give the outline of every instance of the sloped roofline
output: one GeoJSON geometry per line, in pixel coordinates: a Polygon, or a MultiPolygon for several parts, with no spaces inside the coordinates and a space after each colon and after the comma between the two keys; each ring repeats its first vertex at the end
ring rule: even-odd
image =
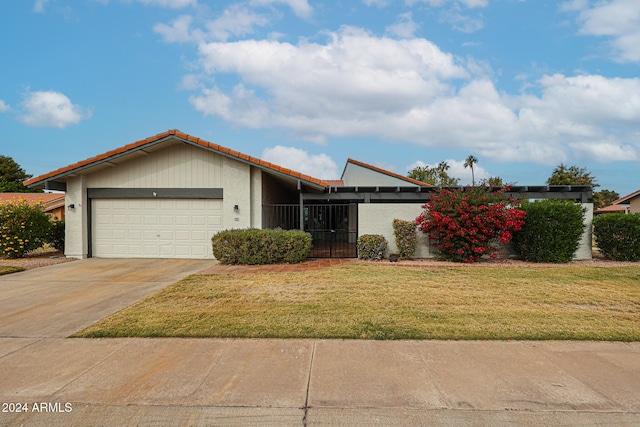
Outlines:
{"type": "Polygon", "coordinates": [[[187,143],[213,151],[225,156],[254,166],[299,180],[316,187],[328,188],[328,182],[301,173],[239,152],[220,145],[187,134],[174,129],[126,145],[104,153],[58,169],[30,179],[24,182],[25,186],[34,187],[48,181],[53,181],[96,165],[134,152],[163,141],[170,138],[175,138],[187,143]]]}
{"type": "Polygon", "coordinates": [[[640,196],[640,190],[638,190],[617,200],[612,203],[612,205],[616,205],[626,203],[628,203],[630,199],[637,197],[635,196],[640,196]]]}
{"type": "Polygon", "coordinates": [[[431,187],[431,185],[399,174],[365,163],[351,158],[348,158],[344,168],[341,176],[341,180],[342,180],[347,167],[349,163],[350,163],[387,175],[399,179],[403,180],[412,184],[427,187],[431,187]]]}

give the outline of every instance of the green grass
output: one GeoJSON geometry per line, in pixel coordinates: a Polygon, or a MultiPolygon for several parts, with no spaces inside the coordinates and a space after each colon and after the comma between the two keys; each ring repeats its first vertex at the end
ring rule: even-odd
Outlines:
{"type": "Polygon", "coordinates": [[[304,273],[269,273],[263,274],[191,276],[107,318],[77,334],[81,337],[259,337],[301,338],[502,340],[593,340],[640,341],[640,267],[488,268],[409,268],[355,264],[342,267],[304,273]]]}
{"type": "Polygon", "coordinates": [[[2,275],[14,273],[22,271],[24,271],[24,268],[15,266],[0,266],[0,275],[2,275]]]}

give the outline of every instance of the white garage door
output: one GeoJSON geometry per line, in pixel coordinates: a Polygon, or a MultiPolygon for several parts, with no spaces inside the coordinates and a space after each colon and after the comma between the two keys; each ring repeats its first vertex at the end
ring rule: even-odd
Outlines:
{"type": "Polygon", "coordinates": [[[97,199],[92,201],[92,253],[93,257],[118,258],[212,258],[211,237],[222,228],[222,200],[180,199],[97,199]]]}

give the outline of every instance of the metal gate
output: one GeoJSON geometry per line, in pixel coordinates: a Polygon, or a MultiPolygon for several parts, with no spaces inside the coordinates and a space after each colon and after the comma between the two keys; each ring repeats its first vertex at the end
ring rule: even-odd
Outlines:
{"type": "Polygon", "coordinates": [[[356,246],[358,225],[357,224],[357,204],[332,204],[330,205],[308,205],[304,207],[304,230],[312,235],[313,246],[311,256],[315,258],[340,258],[357,257],[357,251],[356,246]]]}

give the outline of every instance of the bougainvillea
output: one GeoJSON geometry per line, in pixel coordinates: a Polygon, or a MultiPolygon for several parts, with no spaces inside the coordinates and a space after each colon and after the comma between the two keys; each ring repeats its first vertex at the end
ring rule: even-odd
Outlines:
{"type": "Polygon", "coordinates": [[[31,205],[25,200],[21,198],[19,199],[0,203],[0,257],[13,258],[17,258],[21,257],[28,252],[39,248],[46,242],[51,225],[49,218],[44,212],[40,204],[31,205]]]}
{"type": "Polygon", "coordinates": [[[521,230],[526,212],[516,208],[520,205],[515,199],[505,196],[506,187],[496,190],[482,187],[467,187],[461,190],[453,190],[443,189],[432,197],[429,202],[423,206],[424,211],[415,221],[422,233],[427,233],[444,259],[457,262],[475,262],[485,255],[495,258],[501,249],[499,244],[505,245],[510,242],[513,232],[521,230]]]}

